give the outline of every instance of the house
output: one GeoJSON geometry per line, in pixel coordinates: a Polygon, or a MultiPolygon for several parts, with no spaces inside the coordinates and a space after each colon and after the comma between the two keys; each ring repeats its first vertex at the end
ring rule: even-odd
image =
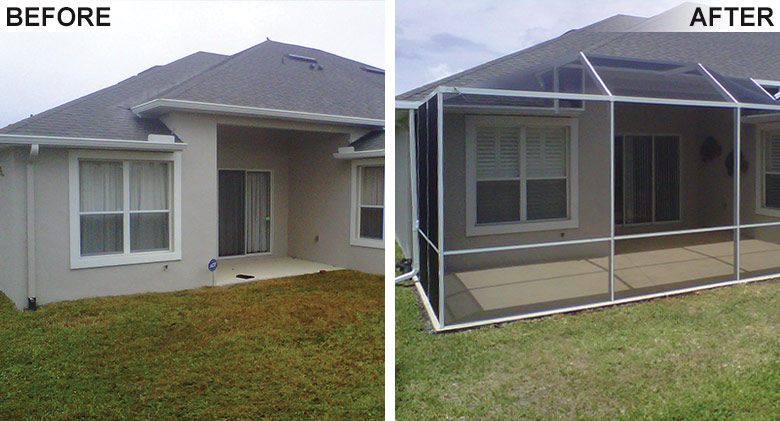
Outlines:
{"type": "Polygon", "coordinates": [[[621,303],[780,275],[780,104],[776,100],[780,82],[780,33],[664,33],[647,31],[656,19],[618,15],[402,94],[396,97],[397,211],[398,240],[413,259],[417,286],[435,330],[447,330],[621,303]]]}
{"type": "Polygon", "coordinates": [[[20,308],[82,297],[184,289],[245,279],[260,279],[340,267],[380,274],[383,266],[384,80],[383,70],[312,48],[267,41],[232,56],[199,52],[168,64],[151,68],[122,82],[0,129],[0,289],[20,308]],[[216,273],[209,272],[209,262],[218,258],[216,273]]]}

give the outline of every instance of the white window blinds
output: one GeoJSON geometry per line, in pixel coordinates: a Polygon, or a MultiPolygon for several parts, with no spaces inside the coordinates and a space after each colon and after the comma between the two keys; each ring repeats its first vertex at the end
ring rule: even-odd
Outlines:
{"type": "Polygon", "coordinates": [[[526,151],[527,173],[528,178],[562,178],[566,177],[566,128],[560,127],[528,127],[526,130],[526,151]]]}
{"type": "Polygon", "coordinates": [[[568,215],[568,157],[569,143],[568,126],[518,125],[511,126],[476,126],[474,132],[474,146],[476,173],[476,220],[478,224],[540,220],[565,219],[568,215]]]}
{"type": "Polygon", "coordinates": [[[521,135],[521,129],[517,127],[477,127],[476,136],[477,179],[481,180],[498,179],[515,179],[520,177],[520,170],[519,151],[521,135]]]}

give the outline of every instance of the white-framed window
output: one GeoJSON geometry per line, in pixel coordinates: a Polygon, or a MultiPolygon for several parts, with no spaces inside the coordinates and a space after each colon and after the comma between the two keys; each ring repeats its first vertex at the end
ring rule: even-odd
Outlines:
{"type": "Polygon", "coordinates": [[[780,124],[775,123],[761,126],[759,131],[759,138],[757,144],[757,168],[756,195],[757,213],[769,216],[780,217],[780,124]]]}
{"type": "Polygon", "coordinates": [[[510,116],[480,116],[468,115],[466,119],[466,234],[470,236],[574,228],[578,227],[577,196],[577,120],[573,118],[522,117],[510,116]]]}
{"type": "Polygon", "coordinates": [[[352,160],[352,201],[350,239],[351,245],[378,248],[384,248],[384,159],[379,159],[352,160]]]}
{"type": "Polygon", "coordinates": [[[70,240],[71,265],[72,269],[177,260],[181,259],[181,196],[180,189],[181,183],[180,152],[166,153],[89,151],[71,151],[69,157],[70,240]]]}

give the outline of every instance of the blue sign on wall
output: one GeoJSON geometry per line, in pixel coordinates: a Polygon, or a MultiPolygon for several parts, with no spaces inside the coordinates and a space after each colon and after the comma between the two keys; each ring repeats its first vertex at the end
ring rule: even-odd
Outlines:
{"type": "Polygon", "coordinates": [[[212,259],[208,264],[208,267],[209,271],[213,272],[217,269],[218,263],[216,259],[212,259]]]}

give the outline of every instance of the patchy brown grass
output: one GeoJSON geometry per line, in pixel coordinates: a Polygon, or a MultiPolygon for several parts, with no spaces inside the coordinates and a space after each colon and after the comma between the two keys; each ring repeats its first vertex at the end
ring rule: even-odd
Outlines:
{"type": "Polygon", "coordinates": [[[151,418],[158,419],[273,418],[277,419],[326,418],[380,418],[384,409],[383,366],[383,285],[381,277],[350,271],[339,271],[231,286],[167,293],[88,299],[42,306],[37,312],[15,312],[4,298],[0,305],[0,419],[35,418],[151,418]]]}

